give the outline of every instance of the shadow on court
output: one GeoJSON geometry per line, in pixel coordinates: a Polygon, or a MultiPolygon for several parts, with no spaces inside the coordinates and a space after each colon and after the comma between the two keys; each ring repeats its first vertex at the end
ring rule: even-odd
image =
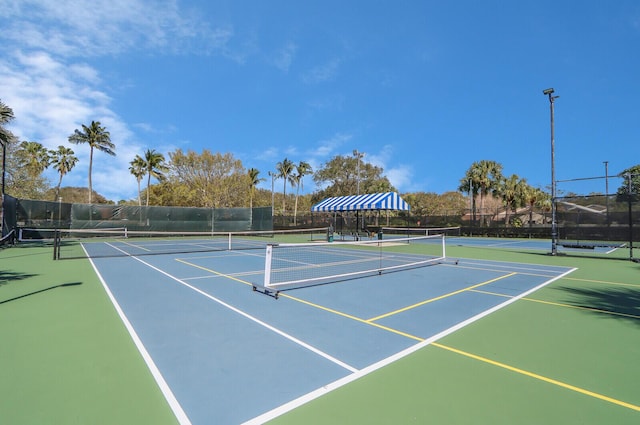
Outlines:
{"type": "Polygon", "coordinates": [[[36,274],[23,273],[19,273],[10,271],[0,271],[0,287],[8,284],[13,281],[29,279],[30,278],[36,276],[36,274]]]}
{"type": "MultiPolygon", "coordinates": [[[[35,295],[55,289],[60,288],[73,286],[77,286],[82,284],[82,282],[73,282],[69,283],[65,283],[48,287],[40,290],[35,291],[15,297],[5,300],[0,301],[0,304],[4,304],[13,301],[19,300],[30,296],[35,295]]],[[[0,279],[3,277],[0,273],[0,279]]],[[[25,278],[27,277],[22,277],[25,278]]]]}
{"type": "Polygon", "coordinates": [[[557,290],[563,291],[572,295],[572,299],[565,303],[585,309],[584,311],[608,319],[622,320],[640,326],[640,289],[629,288],[621,289],[593,289],[569,287],[558,287],[557,290]],[[603,315],[600,311],[615,313],[603,315]]]}

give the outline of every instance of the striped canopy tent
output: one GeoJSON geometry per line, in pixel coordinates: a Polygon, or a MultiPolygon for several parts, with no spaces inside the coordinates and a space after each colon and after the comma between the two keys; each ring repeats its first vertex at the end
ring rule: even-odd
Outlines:
{"type": "Polygon", "coordinates": [[[395,192],[357,195],[335,197],[327,198],[311,207],[311,212],[317,212],[361,211],[379,211],[383,210],[406,211],[410,210],[409,204],[405,201],[395,192]]]}

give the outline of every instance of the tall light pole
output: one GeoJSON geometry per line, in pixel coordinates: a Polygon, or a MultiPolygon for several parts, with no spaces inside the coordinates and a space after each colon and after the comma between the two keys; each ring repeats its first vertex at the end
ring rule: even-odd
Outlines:
{"type": "Polygon", "coordinates": [[[2,138],[3,134],[0,134],[0,144],[2,147],[2,157],[1,170],[2,174],[1,179],[0,202],[0,236],[4,235],[5,230],[4,225],[4,207],[5,185],[5,179],[6,157],[6,145],[2,138]]]}
{"type": "Polygon", "coordinates": [[[356,149],[357,150],[353,150],[353,154],[356,159],[356,171],[357,191],[357,195],[361,194],[360,193],[360,163],[361,159],[365,156],[365,153],[361,152],[360,152],[356,149]]]}
{"type": "Polygon", "coordinates": [[[2,199],[4,197],[5,189],[5,179],[6,157],[6,145],[4,141],[0,140],[0,145],[2,145],[2,164],[1,169],[2,167],[1,188],[2,199]]]}
{"type": "Polygon", "coordinates": [[[268,170],[268,174],[271,178],[271,205],[272,219],[274,215],[274,180],[276,176],[276,173],[269,171],[268,170]]]}
{"type": "Polygon", "coordinates": [[[551,192],[552,221],[551,226],[552,250],[551,255],[557,255],[557,240],[558,236],[556,214],[556,190],[555,167],[555,152],[554,129],[554,101],[560,96],[553,96],[554,90],[552,87],[547,89],[543,90],[543,94],[548,96],[550,104],[550,116],[551,138],[551,192]]]}
{"type": "Polygon", "coordinates": [[[605,190],[606,210],[606,218],[607,226],[609,226],[609,196],[608,191],[609,193],[608,178],[608,165],[609,161],[603,161],[603,162],[605,166],[605,190]]]}
{"type": "MultiPolygon", "coordinates": [[[[365,154],[363,152],[359,152],[356,148],[354,151],[353,149],[353,154],[356,159],[356,172],[357,192],[358,197],[360,194],[360,162],[362,158],[363,158],[365,154]]],[[[356,210],[356,231],[358,231],[360,227],[359,213],[360,212],[356,210]]]]}

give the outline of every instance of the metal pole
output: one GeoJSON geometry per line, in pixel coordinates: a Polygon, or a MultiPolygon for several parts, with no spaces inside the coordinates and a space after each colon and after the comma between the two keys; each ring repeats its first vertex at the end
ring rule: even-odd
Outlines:
{"type": "Polygon", "coordinates": [[[552,213],[551,234],[552,240],[551,255],[557,255],[557,240],[558,236],[556,212],[556,190],[555,167],[555,151],[554,128],[554,101],[560,96],[553,96],[554,90],[552,87],[543,91],[543,94],[548,95],[550,103],[550,116],[551,138],[551,203],[552,213]]]}
{"type": "Polygon", "coordinates": [[[360,189],[360,169],[359,171],[360,165],[360,160],[358,151],[357,150],[355,151],[356,157],[356,161],[357,161],[356,165],[357,183],[357,195],[359,195],[360,189]]]}
{"type": "Polygon", "coordinates": [[[6,158],[6,147],[5,143],[1,142],[3,151],[2,154],[2,173],[1,192],[3,196],[5,192],[5,178],[6,158]]]}
{"type": "Polygon", "coordinates": [[[271,195],[272,217],[273,219],[274,213],[274,183],[275,173],[274,173],[270,171],[269,170],[268,175],[272,177],[271,178],[272,183],[271,186],[271,195]]]}
{"type": "Polygon", "coordinates": [[[5,177],[6,155],[6,146],[4,142],[0,139],[0,145],[2,145],[2,171],[1,181],[0,204],[0,236],[2,236],[5,230],[4,227],[4,207],[5,185],[5,177]]]}
{"type": "MultiPolygon", "coordinates": [[[[357,149],[353,151],[353,154],[356,160],[356,172],[357,192],[358,197],[360,194],[360,160],[364,155],[364,153],[360,152],[357,149]]],[[[360,228],[359,215],[357,210],[356,212],[356,235],[357,235],[360,228]]]]}
{"type": "Polygon", "coordinates": [[[61,219],[61,211],[62,201],[62,197],[59,197],[58,200],[58,228],[62,228],[61,219]]]}
{"type": "Polygon", "coordinates": [[[608,165],[609,161],[604,161],[605,169],[605,190],[606,212],[606,222],[608,228],[610,226],[609,211],[609,196],[608,173],[608,165]]]}
{"type": "Polygon", "coordinates": [[[628,180],[627,197],[628,195],[628,209],[629,231],[629,248],[630,246],[629,255],[629,259],[633,261],[633,223],[632,218],[633,220],[632,207],[632,178],[631,180],[632,174],[627,172],[626,176],[628,180]]]}

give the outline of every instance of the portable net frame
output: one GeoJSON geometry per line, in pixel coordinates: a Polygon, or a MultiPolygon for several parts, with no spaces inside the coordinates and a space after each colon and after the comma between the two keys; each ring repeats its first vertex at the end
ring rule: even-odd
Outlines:
{"type": "Polygon", "coordinates": [[[397,238],[382,240],[371,240],[347,242],[336,242],[293,244],[269,244],[266,248],[264,282],[262,286],[254,285],[253,289],[271,295],[277,295],[279,291],[336,282],[386,272],[433,265],[442,263],[446,258],[445,237],[443,233],[438,235],[397,238]]]}
{"type": "Polygon", "coordinates": [[[638,191],[640,187],[640,174],[624,173],[613,176],[581,178],[557,181],[565,192],[571,187],[571,194],[555,197],[557,227],[557,244],[564,247],[572,248],[593,249],[597,247],[625,248],[629,248],[629,258],[635,261],[633,250],[640,247],[640,240],[638,232],[633,230],[640,224],[640,207],[638,191]],[[579,185],[599,180],[606,184],[605,194],[594,193],[587,195],[576,195],[581,192],[579,185]],[[608,187],[617,188],[615,193],[610,193],[608,187]]]}
{"type": "Polygon", "coordinates": [[[11,229],[13,230],[10,231],[5,235],[0,238],[0,249],[5,248],[3,247],[13,246],[15,243],[16,238],[15,234],[15,230],[11,229]]]}
{"type": "Polygon", "coordinates": [[[263,249],[269,244],[276,242],[307,242],[317,240],[325,240],[327,236],[327,228],[321,228],[274,231],[216,232],[172,232],[150,231],[131,231],[126,228],[97,230],[89,229],[68,229],[44,231],[40,229],[23,229],[23,237],[33,231],[44,240],[52,239],[54,250],[53,259],[94,258],[192,253],[236,250],[263,249]]]}

